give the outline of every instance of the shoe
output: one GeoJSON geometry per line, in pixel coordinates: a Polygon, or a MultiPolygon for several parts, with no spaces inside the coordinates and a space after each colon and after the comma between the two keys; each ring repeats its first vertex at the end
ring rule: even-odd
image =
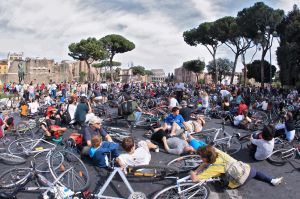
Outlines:
{"type": "Polygon", "coordinates": [[[271,184],[275,186],[276,186],[282,183],[283,179],[283,177],[279,177],[281,178],[276,178],[271,180],[271,184]]]}
{"type": "Polygon", "coordinates": [[[155,151],[157,154],[159,151],[159,147],[157,145],[157,149],[156,147],[155,151]]]}

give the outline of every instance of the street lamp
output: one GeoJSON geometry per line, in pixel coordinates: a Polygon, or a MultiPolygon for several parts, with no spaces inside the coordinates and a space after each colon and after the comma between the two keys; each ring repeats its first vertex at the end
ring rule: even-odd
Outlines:
{"type": "Polygon", "coordinates": [[[272,47],[271,49],[273,42],[273,38],[278,36],[277,33],[277,31],[271,31],[271,29],[269,25],[266,25],[264,33],[263,31],[259,29],[257,32],[258,35],[262,36],[260,40],[262,46],[265,45],[270,45],[269,47],[270,65],[270,73],[269,71],[270,79],[270,88],[272,84],[272,54],[271,56],[272,52],[272,47]],[[267,38],[266,37],[268,38],[269,36],[271,39],[270,44],[266,43],[268,44],[264,43],[267,41],[263,40],[267,38]]]}

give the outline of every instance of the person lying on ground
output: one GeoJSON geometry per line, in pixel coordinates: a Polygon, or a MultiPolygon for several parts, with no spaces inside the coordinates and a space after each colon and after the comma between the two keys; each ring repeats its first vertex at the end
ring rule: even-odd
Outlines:
{"type": "Polygon", "coordinates": [[[178,137],[171,137],[167,139],[165,135],[162,139],[162,140],[164,147],[164,148],[168,153],[178,155],[189,153],[191,153],[195,152],[195,151],[192,146],[191,147],[187,141],[182,139],[178,137]]]}
{"type": "Polygon", "coordinates": [[[217,149],[210,145],[200,148],[196,151],[201,158],[203,162],[195,171],[190,172],[191,179],[193,182],[197,182],[216,177],[224,176],[228,181],[224,186],[228,186],[230,188],[235,188],[239,187],[244,184],[251,179],[254,178],[261,181],[269,183],[275,186],[283,182],[283,177],[276,178],[268,176],[262,172],[258,171],[254,168],[244,162],[238,161],[233,158],[227,154],[217,149]]]}
{"type": "Polygon", "coordinates": [[[131,166],[148,165],[151,159],[151,155],[150,150],[157,150],[158,146],[154,144],[149,140],[143,141],[139,141],[136,147],[133,137],[126,137],[128,138],[124,138],[121,145],[122,147],[125,151],[125,153],[120,155],[119,156],[116,160],[120,167],[125,171],[125,167],[131,166]]]}

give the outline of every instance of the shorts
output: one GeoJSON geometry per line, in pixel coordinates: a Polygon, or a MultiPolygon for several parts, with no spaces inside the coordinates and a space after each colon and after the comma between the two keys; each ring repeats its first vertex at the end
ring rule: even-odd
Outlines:
{"type": "MultiPolygon", "coordinates": [[[[172,129],[172,125],[167,124],[167,129],[170,130],[172,129]]],[[[176,130],[180,130],[181,128],[176,122],[176,130]]]]}

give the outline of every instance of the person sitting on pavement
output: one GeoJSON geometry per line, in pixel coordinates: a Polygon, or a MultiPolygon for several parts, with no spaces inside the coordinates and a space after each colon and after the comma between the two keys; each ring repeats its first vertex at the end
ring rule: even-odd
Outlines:
{"type": "Polygon", "coordinates": [[[248,115],[248,110],[246,109],[247,110],[243,110],[242,115],[235,116],[233,119],[233,125],[243,129],[247,129],[248,124],[252,122],[251,118],[248,115]]]}
{"type": "Polygon", "coordinates": [[[95,165],[101,168],[104,168],[112,166],[110,165],[109,164],[109,158],[111,158],[113,159],[118,157],[119,155],[119,150],[118,152],[119,146],[119,144],[117,143],[106,141],[102,141],[102,137],[98,135],[95,135],[91,140],[91,144],[92,146],[89,151],[89,156],[92,158],[95,165]],[[110,157],[107,156],[109,155],[110,157]]]}
{"type": "Polygon", "coordinates": [[[103,139],[109,142],[112,142],[112,139],[110,135],[103,129],[101,124],[102,122],[102,120],[101,119],[97,117],[93,117],[93,118],[89,120],[89,125],[83,128],[81,134],[82,132],[83,137],[83,141],[82,145],[83,147],[81,151],[81,154],[87,156],[89,153],[90,148],[92,145],[91,141],[93,137],[98,136],[102,136],[103,139]]]}
{"type": "Polygon", "coordinates": [[[174,136],[181,133],[181,130],[185,128],[186,124],[186,123],[183,118],[179,113],[179,108],[177,107],[173,107],[172,109],[172,113],[170,114],[166,117],[162,126],[158,128],[154,129],[154,132],[156,132],[162,129],[162,130],[166,131],[166,130],[170,131],[170,136],[174,136]]]}
{"type": "Polygon", "coordinates": [[[290,112],[286,112],[288,113],[285,116],[285,123],[277,124],[275,127],[277,131],[276,132],[276,137],[281,136],[283,133],[285,137],[289,142],[290,142],[294,140],[295,134],[295,122],[293,116],[294,115],[290,112]],[[280,130],[283,130],[283,132],[282,134],[280,130]]]}
{"type": "Polygon", "coordinates": [[[121,144],[126,153],[119,155],[119,156],[116,160],[119,165],[122,169],[124,172],[126,167],[131,166],[148,165],[151,159],[151,155],[150,150],[156,150],[158,153],[158,146],[154,144],[149,140],[143,141],[139,141],[137,147],[136,146],[133,138],[132,137],[128,137],[123,139],[122,144],[121,144]]]}
{"type": "Polygon", "coordinates": [[[86,116],[87,114],[92,112],[92,110],[90,106],[90,104],[87,99],[85,95],[82,95],[80,98],[80,102],[77,106],[75,113],[75,117],[74,117],[77,124],[81,126],[83,126],[85,124],[86,120],[86,116]]]}
{"type": "Polygon", "coordinates": [[[140,119],[142,115],[142,110],[139,106],[135,100],[133,96],[127,95],[125,97],[125,101],[121,104],[122,112],[125,117],[127,117],[127,120],[130,121],[138,122],[140,119]]]}
{"type": "Polygon", "coordinates": [[[22,100],[20,103],[20,116],[22,117],[26,117],[28,114],[28,106],[26,102],[22,100]]]}
{"type": "Polygon", "coordinates": [[[255,160],[262,161],[260,160],[264,160],[271,156],[272,153],[274,148],[274,134],[275,130],[273,126],[271,125],[269,125],[264,127],[261,133],[253,134],[250,139],[251,145],[248,145],[248,148],[250,148],[251,156],[253,156],[255,160]]]}
{"type": "Polygon", "coordinates": [[[30,114],[36,114],[38,112],[39,106],[39,105],[36,99],[31,99],[31,101],[32,102],[28,103],[30,114]]]}
{"type": "Polygon", "coordinates": [[[188,105],[186,101],[184,99],[180,104],[182,108],[180,109],[179,114],[182,115],[182,116],[184,120],[184,121],[188,122],[186,121],[190,121],[191,116],[192,112],[192,109],[187,106],[188,105]]]}
{"type": "Polygon", "coordinates": [[[248,109],[248,107],[245,103],[244,100],[241,100],[241,103],[239,104],[237,113],[238,115],[242,115],[243,111],[248,109]]]}
{"type": "Polygon", "coordinates": [[[226,97],[228,96],[224,97],[224,99],[222,103],[222,110],[225,111],[230,111],[230,103],[228,97],[226,97]]]}
{"type": "Polygon", "coordinates": [[[197,153],[201,158],[203,162],[195,171],[190,171],[191,180],[194,182],[199,182],[208,179],[221,176],[222,175],[227,174],[228,178],[227,179],[229,182],[225,185],[232,189],[239,187],[244,184],[249,180],[253,178],[265,182],[269,183],[275,186],[283,182],[283,177],[275,178],[269,176],[257,170],[244,162],[238,161],[227,154],[217,149],[210,145],[198,148],[197,153]]]}
{"type": "Polygon", "coordinates": [[[68,129],[64,127],[60,127],[55,121],[57,121],[56,116],[56,109],[52,107],[48,107],[50,108],[47,111],[47,113],[45,119],[41,124],[41,127],[44,132],[44,135],[46,140],[52,140],[57,139],[68,129]]]}
{"type": "Polygon", "coordinates": [[[169,105],[168,106],[169,110],[171,110],[175,107],[179,106],[179,103],[175,97],[175,95],[173,94],[171,94],[168,99],[169,101],[169,105]]]}

